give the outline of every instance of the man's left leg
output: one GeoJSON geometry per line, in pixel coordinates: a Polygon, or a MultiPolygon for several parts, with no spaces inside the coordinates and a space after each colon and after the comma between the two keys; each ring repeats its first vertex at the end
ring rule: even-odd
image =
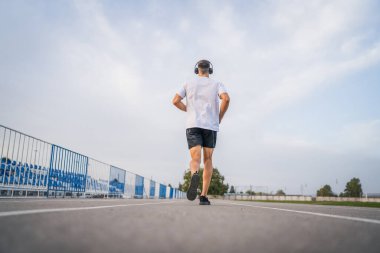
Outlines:
{"type": "Polygon", "coordinates": [[[201,194],[201,196],[205,196],[207,195],[211,179],[213,170],[212,157],[214,148],[209,148],[205,147],[203,148],[204,162],[203,181],[203,186],[201,194]]]}

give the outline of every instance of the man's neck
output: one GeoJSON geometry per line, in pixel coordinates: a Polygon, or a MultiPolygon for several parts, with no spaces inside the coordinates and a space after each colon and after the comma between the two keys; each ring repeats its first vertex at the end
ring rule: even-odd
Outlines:
{"type": "Polygon", "coordinates": [[[200,74],[199,72],[198,76],[201,77],[205,77],[209,78],[209,74],[208,73],[206,74],[200,74]]]}

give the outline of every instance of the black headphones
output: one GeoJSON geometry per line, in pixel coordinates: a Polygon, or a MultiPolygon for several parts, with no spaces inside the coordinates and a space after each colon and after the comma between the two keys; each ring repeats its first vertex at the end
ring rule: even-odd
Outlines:
{"type": "Polygon", "coordinates": [[[202,60],[198,61],[195,65],[194,70],[195,74],[199,74],[198,64],[199,65],[201,63],[208,63],[210,67],[209,68],[209,74],[213,74],[213,66],[211,62],[207,60],[202,60]]]}

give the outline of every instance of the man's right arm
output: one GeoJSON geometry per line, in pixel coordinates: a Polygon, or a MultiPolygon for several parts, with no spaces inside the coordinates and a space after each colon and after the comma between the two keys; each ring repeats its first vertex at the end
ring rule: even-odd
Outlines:
{"type": "Polygon", "coordinates": [[[182,101],[183,98],[180,95],[176,94],[175,97],[174,97],[172,102],[174,106],[175,106],[179,109],[186,112],[186,106],[182,101]]]}
{"type": "Polygon", "coordinates": [[[221,103],[219,117],[219,122],[220,124],[225,114],[228,109],[230,101],[230,97],[229,97],[228,93],[224,92],[226,93],[219,94],[221,95],[219,96],[222,101],[221,103]]]}

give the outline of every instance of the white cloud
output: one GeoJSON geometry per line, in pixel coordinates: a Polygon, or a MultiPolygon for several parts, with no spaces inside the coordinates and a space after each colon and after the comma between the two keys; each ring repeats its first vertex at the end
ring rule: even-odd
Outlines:
{"type": "Polygon", "coordinates": [[[361,122],[345,126],[340,133],[337,134],[332,144],[335,148],[341,152],[345,152],[351,154],[361,154],[366,157],[369,156],[369,157],[380,158],[380,120],[370,120],[372,121],[361,122]]]}
{"type": "Polygon", "coordinates": [[[302,70],[292,72],[282,77],[282,78],[276,86],[269,90],[251,106],[258,108],[262,108],[264,114],[282,106],[296,101],[309,95],[317,89],[327,85],[335,85],[327,80],[335,80],[348,74],[353,72],[380,62],[380,43],[371,48],[363,50],[354,57],[347,60],[343,59],[339,61],[325,61],[317,62],[308,66],[304,66],[302,70]]]}
{"type": "Polygon", "coordinates": [[[380,120],[372,120],[368,121],[362,121],[349,124],[342,127],[336,131],[332,131],[328,133],[322,138],[319,136],[293,135],[285,133],[270,131],[272,132],[262,132],[259,139],[260,145],[263,145],[273,147],[277,147],[281,149],[299,149],[319,151],[325,152],[334,155],[338,154],[341,155],[359,155],[366,157],[380,158],[380,120]]]}
{"type": "Polygon", "coordinates": [[[136,61],[138,61],[129,48],[129,43],[123,38],[119,32],[112,27],[102,10],[102,6],[96,2],[90,4],[74,1],[79,19],[77,20],[79,30],[75,27],[66,31],[63,36],[57,38],[57,46],[59,55],[56,58],[60,65],[70,75],[64,75],[66,87],[71,87],[78,92],[78,87],[82,93],[87,93],[91,97],[95,97],[111,101],[115,101],[122,100],[131,106],[135,106],[140,99],[140,92],[141,78],[135,68],[136,61]],[[82,31],[86,31],[83,35],[77,34],[82,31]]]}
{"type": "MultiPolygon", "coordinates": [[[[329,140],[299,133],[277,132],[268,127],[267,119],[275,118],[279,112],[289,110],[291,105],[302,106],[304,101],[318,91],[346,85],[341,79],[352,73],[358,73],[380,63],[380,40],[375,22],[368,20],[377,13],[371,7],[371,1],[306,1],[242,2],[210,2],[200,1],[188,5],[188,10],[180,11],[171,6],[158,8],[159,4],[151,2],[128,15],[122,15],[103,2],[72,1],[67,5],[72,22],[44,15],[43,9],[27,6],[40,19],[30,20],[30,15],[16,16],[20,23],[37,22],[28,26],[28,34],[35,34],[30,43],[2,44],[0,54],[15,55],[18,61],[0,60],[2,68],[1,87],[7,94],[20,94],[19,102],[6,96],[0,103],[12,108],[12,112],[1,110],[5,122],[11,126],[83,152],[132,171],[164,181],[175,183],[180,179],[188,161],[184,131],[184,115],[174,109],[170,102],[176,90],[186,78],[193,75],[192,66],[198,58],[210,58],[215,66],[215,77],[225,83],[231,95],[232,103],[221,128],[216,154],[216,164],[225,174],[228,182],[245,184],[291,184],[317,175],[318,170],[325,172],[331,165],[338,167],[345,161],[353,174],[359,168],[357,160],[364,159],[374,167],[378,157],[379,143],[378,117],[362,122],[341,123],[341,133],[330,133],[329,140]],[[49,66],[42,65],[36,58],[41,56],[49,66]],[[48,47],[38,49],[40,39],[48,47]],[[38,52],[29,55],[17,55],[21,52],[38,52]],[[42,23],[49,28],[36,30],[42,23]],[[302,172],[305,167],[311,171],[302,172]]],[[[10,26],[14,29],[6,30],[7,38],[19,38],[26,33],[24,26],[10,26]]],[[[52,13],[60,13],[60,9],[52,4],[52,13]]],[[[127,2],[123,8],[135,8],[127,2]]],[[[318,181],[324,181],[328,176],[321,176],[318,181]]]]}

